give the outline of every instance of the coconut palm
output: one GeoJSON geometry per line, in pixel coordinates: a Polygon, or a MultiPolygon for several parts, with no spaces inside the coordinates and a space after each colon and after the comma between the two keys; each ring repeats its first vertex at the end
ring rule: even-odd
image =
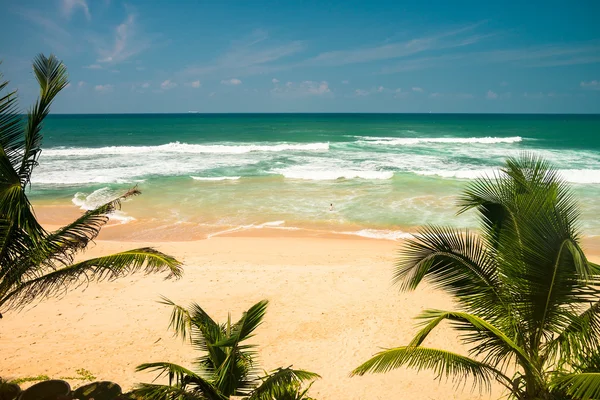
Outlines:
{"type": "Polygon", "coordinates": [[[167,362],[146,363],[138,366],[136,371],[151,371],[159,373],[158,377],[167,376],[169,381],[169,385],[149,384],[139,384],[134,394],[148,400],[187,399],[226,400],[233,396],[240,396],[249,400],[310,400],[306,396],[306,391],[300,391],[300,383],[318,378],[317,374],[302,370],[295,370],[290,367],[277,369],[261,376],[257,366],[255,346],[245,343],[261,323],[266,312],[268,301],[264,300],[257,303],[248,309],[236,323],[232,324],[230,315],[226,323],[220,324],[214,321],[198,304],[194,303],[187,309],[163,298],[162,303],[173,307],[170,325],[184,340],[189,339],[193,347],[203,354],[195,360],[193,370],[167,362]]]}
{"type": "Polygon", "coordinates": [[[54,232],[47,232],[39,223],[26,193],[34,169],[38,164],[42,141],[42,125],[54,98],[68,83],[66,67],[55,57],[40,55],[34,59],[33,70],[40,87],[40,97],[24,119],[17,109],[16,90],[1,96],[9,82],[0,82],[0,311],[21,308],[35,300],[49,296],[63,293],[70,287],[104,279],[114,279],[141,270],[147,273],[167,271],[170,276],[179,277],[182,272],[180,263],[172,257],[150,248],[142,248],[78,262],[74,262],[75,255],[86,247],[97,235],[102,227],[108,220],[108,215],[120,206],[121,200],[141,193],[135,188],[93,210],[88,211],[71,223],[54,232]]]}
{"type": "Polygon", "coordinates": [[[545,161],[532,155],[525,154],[520,157],[508,159],[501,171],[491,177],[479,179],[470,184],[459,200],[460,212],[475,209],[480,220],[480,231],[478,235],[468,231],[432,226],[424,228],[403,248],[395,270],[394,278],[404,290],[414,290],[424,279],[453,296],[460,309],[454,311],[426,310],[417,317],[421,326],[420,330],[408,345],[382,351],[354,370],[353,374],[380,373],[404,366],[435,371],[439,377],[450,377],[460,381],[469,378],[480,388],[489,388],[493,381],[499,382],[516,399],[600,399],[600,365],[582,364],[588,354],[597,354],[600,347],[600,296],[596,286],[600,279],[600,267],[588,261],[582,250],[578,208],[572,193],[557,171],[545,161]],[[447,320],[470,350],[469,356],[422,346],[430,333],[443,321],[447,320]]]}

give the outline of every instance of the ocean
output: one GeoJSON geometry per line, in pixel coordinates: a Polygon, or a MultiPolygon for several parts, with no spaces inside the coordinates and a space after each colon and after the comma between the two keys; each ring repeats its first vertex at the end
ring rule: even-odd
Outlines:
{"type": "Polygon", "coordinates": [[[136,224],[135,239],[195,238],[210,237],[227,232],[270,228],[291,231],[300,229],[390,239],[402,238],[423,224],[441,224],[459,227],[477,227],[473,213],[457,216],[456,197],[473,178],[494,172],[508,156],[516,156],[525,151],[542,155],[554,164],[572,185],[581,205],[583,233],[589,237],[600,234],[600,115],[361,114],[189,114],[97,115],[51,115],[46,119],[40,166],[34,171],[30,196],[34,204],[58,205],[90,209],[136,185],[144,194],[129,201],[112,217],[115,222],[136,224]]]}

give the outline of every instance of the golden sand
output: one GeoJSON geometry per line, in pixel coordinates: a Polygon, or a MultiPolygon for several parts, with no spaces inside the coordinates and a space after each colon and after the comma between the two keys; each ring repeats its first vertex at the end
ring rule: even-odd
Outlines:
{"type": "MultiPolygon", "coordinates": [[[[497,399],[501,394],[500,387],[494,386],[491,393],[472,392],[470,383],[457,389],[452,382],[436,382],[431,372],[419,372],[403,369],[380,375],[349,378],[349,372],[380,349],[407,344],[416,331],[414,317],[425,308],[452,309],[453,305],[447,296],[424,285],[415,292],[401,293],[391,282],[394,261],[399,242],[343,237],[300,237],[291,230],[288,237],[280,237],[281,231],[262,230],[204,240],[179,242],[135,242],[100,240],[84,254],[85,258],[148,245],[175,256],[186,264],[184,277],[177,281],[165,281],[162,276],[137,275],[116,281],[90,285],[86,290],[76,288],[60,299],[48,299],[19,313],[9,311],[0,322],[0,377],[15,378],[44,374],[53,377],[73,376],[78,368],[88,369],[99,380],[113,380],[128,389],[138,382],[153,380],[153,375],[134,372],[135,366],[143,362],[168,361],[189,366],[197,354],[167,329],[171,309],[156,302],[161,294],[184,306],[196,301],[216,320],[225,321],[229,311],[234,319],[258,300],[267,299],[271,302],[264,322],[251,342],[258,344],[262,367],[268,369],[292,366],[320,373],[322,377],[311,389],[312,397],[324,400],[427,399],[497,399]]],[[[424,345],[465,353],[452,331],[442,325],[424,345]]],[[[116,235],[108,228],[103,231],[103,237],[116,235]]],[[[49,224],[58,223],[65,215],[53,221],[46,219],[49,224]]],[[[596,242],[588,242],[588,246],[597,250],[596,242]]]]}

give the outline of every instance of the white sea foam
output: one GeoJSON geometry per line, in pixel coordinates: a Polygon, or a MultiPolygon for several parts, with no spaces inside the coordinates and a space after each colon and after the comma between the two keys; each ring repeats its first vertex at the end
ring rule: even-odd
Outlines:
{"type": "MultiPolygon", "coordinates": [[[[493,177],[498,175],[499,169],[491,169],[463,170],[423,170],[411,171],[419,175],[430,176],[437,176],[445,178],[470,179],[474,179],[484,177],[493,177]]],[[[562,169],[557,172],[568,182],[583,184],[596,184],[600,183],[600,170],[586,169],[562,169]]]]}
{"type": "Polygon", "coordinates": [[[411,138],[383,137],[368,137],[362,136],[360,142],[369,144],[396,145],[402,145],[406,146],[430,143],[457,144],[485,144],[508,143],[517,143],[523,141],[522,137],[517,136],[515,137],[482,137],[460,138],[444,138],[446,137],[432,138],[419,137],[411,138]]]}
{"type": "MultiPolygon", "coordinates": [[[[234,232],[243,231],[253,229],[262,229],[266,227],[273,227],[282,228],[281,226],[286,222],[282,220],[276,221],[271,221],[256,225],[257,224],[251,224],[245,225],[235,226],[231,228],[216,232],[207,234],[207,239],[217,236],[234,232]]],[[[296,229],[291,227],[288,229],[296,229]]]]}
{"type": "MultiPolygon", "coordinates": [[[[105,187],[97,190],[89,194],[78,192],[73,196],[72,202],[82,210],[92,210],[116,198],[119,195],[109,188],[105,187]]],[[[123,224],[134,220],[136,219],[119,210],[114,210],[109,216],[109,218],[119,221],[123,224]]]]}
{"type": "Polygon", "coordinates": [[[358,231],[353,231],[335,232],[347,235],[354,235],[362,237],[377,239],[395,240],[412,238],[414,236],[412,234],[397,230],[389,230],[367,229],[363,229],[358,231]]]}
{"type": "Polygon", "coordinates": [[[572,183],[589,184],[596,184],[600,183],[600,170],[582,169],[564,169],[559,171],[563,178],[572,183]]]}
{"type": "Polygon", "coordinates": [[[498,170],[492,169],[481,169],[477,170],[423,170],[411,171],[419,175],[428,176],[437,176],[445,178],[470,179],[474,179],[487,176],[492,178],[496,174],[498,170]]]}
{"type": "Polygon", "coordinates": [[[213,177],[206,177],[190,176],[191,178],[195,180],[206,181],[215,181],[234,180],[238,180],[242,177],[238,176],[233,176],[213,177]]]}
{"type": "Polygon", "coordinates": [[[277,169],[272,170],[272,172],[282,175],[286,178],[292,179],[309,180],[326,180],[349,179],[353,179],[357,178],[369,180],[379,180],[392,179],[394,172],[392,171],[363,170],[355,169],[342,169],[320,168],[317,166],[312,166],[295,166],[287,168],[277,169]]]}
{"type": "Polygon", "coordinates": [[[311,143],[301,144],[283,143],[263,145],[246,144],[242,145],[209,145],[189,144],[176,142],[155,146],[114,146],[95,148],[52,148],[44,150],[43,155],[51,157],[82,156],[113,155],[138,155],[148,153],[183,153],[200,154],[204,153],[221,154],[242,154],[252,152],[271,152],[294,151],[325,151],[329,150],[329,143],[311,143]]]}

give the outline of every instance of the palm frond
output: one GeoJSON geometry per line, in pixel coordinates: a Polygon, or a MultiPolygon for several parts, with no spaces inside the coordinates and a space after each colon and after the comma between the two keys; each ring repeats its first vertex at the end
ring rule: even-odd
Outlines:
{"type": "Polygon", "coordinates": [[[248,400],[269,400],[278,399],[278,395],[282,388],[289,387],[290,384],[310,381],[321,378],[319,374],[303,370],[295,370],[290,367],[286,368],[279,368],[259,379],[263,382],[253,390],[248,400]]]}
{"type": "Polygon", "coordinates": [[[237,343],[245,340],[251,337],[252,332],[261,324],[266,312],[268,304],[268,300],[261,300],[245,312],[238,322],[232,326],[232,333],[229,338],[227,338],[219,342],[214,344],[214,346],[221,347],[227,347],[237,345],[237,343]]]}
{"type": "Polygon", "coordinates": [[[447,351],[422,347],[403,346],[382,351],[355,369],[351,375],[363,375],[367,373],[384,373],[405,366],[419,371],[427,369],[431,370],[437,374],[436,380],[443,377],[450,378],[455,381],[463,382],[467,379],[473,379],[473,385],[489,391],[493,381],[498,381],[506,387],[510,387],[511,381],[508,377],[494,367],[471,358],[447,351]]]}
{"type": "Polygon", "coordinates": [[[433,226],[429,226],[420,230],[417,239],[407,241],[401,251],[394,275],[394,280],[401,284],[401,288],[405,290],[414,290],[425,277],[436,287],[443,289],[452,295],[465,307],[472,312],[476,312],[483,316],[489,317],[501,315],[508,319],[512,314],[503,293],[503,283],[498,277],[496,265],[480,239],[475,235],[468,232],[462,232],[449,228],[444,228],[433,226]]]}
{"type": "Polygon", "coordinates": [[[173,309],[170,318],[169,327],[174,330],[176,336],[181,336],[184,341],[189,337],[191,327],[190,320],[190,316],[188,310],[183,307],[176,304],[174,302],[163,296],[161,296],[160,304],[171,306],[173,309]]]}
{"type": "MultiPolygon", "coordinates": [[[[9,222],[8,229],[20,229],[26,232],[33,240],[38,241],[45,235],[45,231],[38,222],[34,214],[29,200],[26,195],[24,190],[19,183],[11,183],[0,186],[0,216],[9,222]]],[[[11,252],[10,242],[1,243],[0,256],[5,255],[11,252]]],[[[10,237],[10,234],[0,235],[10,237]]],[[[2,163],[0,158],[0,169],[2,163]]]]}
{"type": "Polygon", "coordinates": [[[219,398],[208,398],[201,392],[196,393],[174,386],[140,383],[130,393],[138,398],[146,400],[226,400],[219,398]]]}
{"type": "Polygon", "coordinates": [[[92,210],[87,211],[73,222],[47,235],[38,247],[39,253],[34,255],[40,258],[36,262],[58,261],[65,265],[73,261],[73,257],[76,252],[86,248],[89,243],[97,236],[101,228],[109,221],[109,214],[120,208],[121,202],[130,197],[140,195],[141,191],[134,187],[118,197],[99,206],[92,210]]]}
{"type": "Polygon", "coordinates": [[[578,400],[600,399],[600,372],[592,372],[590,373],[577,373],[569,374],[559,377],[552,383],[552,387],[556,390],[564,391],[575,399],[578,400]]]}
{"type": "Polygon", "coordinates": [[[503,361],[508,362],[511,356],[519,359],[521,366],[535,376],[535,368],[526,352],[506,334],[492,324],[477,316],[462,312],[458,312],[435,310],[427,309],[416,318],[422,320],[423,327],[412,340],[409,345],[415,347],[420,346],[427,337],[442,321],[447,320],[451,322],[455,328],[462,332],[466,332],[462,336],[463,340],[468,343],[478,343],[477,347],[471,351],[476,355],[485,355],[483,362],[487,364],[496,365],[503,364],[503,361]]]}
{"type": "Polygon", "coordinates": [[[194,372],[176,364],[165,362],[155,362],[153,363],[144,363],[137,366],[135,370],[138,372],[146,371],[153,372],[157,372],[158,374],[155,379],[156,380],[162,377],[168,377],[169,381],[169,385],[183,386],[185,381],[186,377],[198,377],[194,372]]]}
{"type": "Polygon", "coordinates": [[[47,57],[40,53],[34,60],[33,70],[40,87],[40,97],[28,114],[28,120],[25,135],[24,145],[22,151],[22,161],[18,171],[21,181],[22,186],[24,187],[30,182],[32,170],[37,164],[37,160],[41,151],[41,146],[42,138],[41,131],[43,121],[49,112],[50,106],[54,98],[68,83],[68,77],[66,68],[62,62],[53,55],[47,57]]]}
{"type": "Polygon", "coordinates": [[[71,286],[78,286],[86,284],[92,281],[112,280],[143,270],[146,274],[166,271],[169,272],[167,278],[174,277],[179,278],[182,274],[181,263],[172,257],[150,248],[140,248],[84,261],[53,271],[32,280],[17,284],[15,288],[0,299],[0,306],[4,305],[7,309],[21,308],[35,300],[51,295],[62,294],[71,286]]]}
{"type": "Polygon", "coordinates": [[[598,349],[600,334],[600,300],[589,306],[586,310],[577,315],[572,315],[570,322],[560,334],[555,337],[544,346],[544,359],[550,359],[559,354],[565,359],[577,358],[581,357],[586,358],[598,349]]]}
{"type": "MultiPolygon", "coordinates": [[[[18,161],[22,155],[21,150],[23,146],[23,136],[22,117],[19,113],[17,99],[17,91],[13,90],[5,94],[0,97],[0,147],[2,151],[0,158],[6,158],[13,171],[17,170],[18,161]]],[[[8,81],[4,81],[2,73],[0,71],[0,94],[5,90],[8,85],[8,81]]],[[[4,173],[0,171],[0,182],[4,182],[4,173]]]]}

